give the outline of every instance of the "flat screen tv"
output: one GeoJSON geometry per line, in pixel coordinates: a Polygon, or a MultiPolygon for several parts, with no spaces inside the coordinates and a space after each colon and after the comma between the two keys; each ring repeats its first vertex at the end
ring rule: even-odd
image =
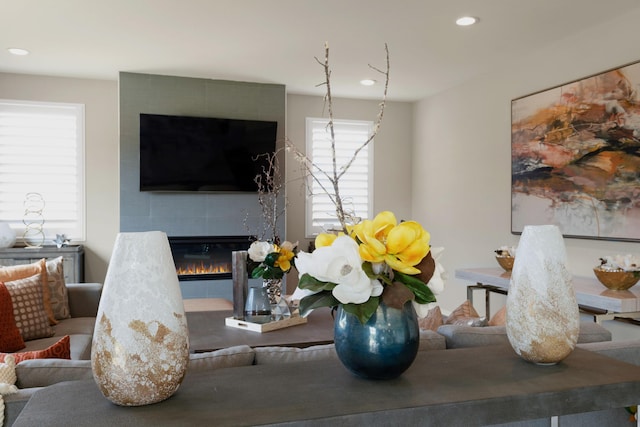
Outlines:
{"type": "Polygon", "coordinates": [[[267,160],[262,154],[272,154],[275,150],[276,144],[277,122],[148,114],[140,114],[140,191],[170,191],[175,192],[192,191],[215,192],[257,192],[258,188],[254,180],[257,175],[262,173],[267,160]]]}

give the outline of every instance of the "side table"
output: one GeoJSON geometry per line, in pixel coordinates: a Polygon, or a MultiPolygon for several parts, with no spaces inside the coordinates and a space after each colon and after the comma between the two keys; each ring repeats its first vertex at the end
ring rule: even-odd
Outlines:
{"type": "Polygon", "coordinates": [[[473,348],[419,352],[416,362],[399,378],[386,381],[365,380],[350,374],[336,359],[239,367],[189,375],[171,398],[157,404],[137,407],[119,407],[104,398],[92,380],[61,383],[36,391],[15,422],[14,427],[46,426],[51,427],[74,427],[129,426],[144,427],[210,425],[215,426],[286,425],[324,426],[345,425],[381,426],[385,425],[456,426],[470,427],[547,418],[555,416],[630,406],[640,402],[640,367],[615,360],[586,350],[577,349],[558,365],[542,366],[525,362],[508,346],[488,346],[473,348]],[[276,384],[278,399],[272,399],[276,384]]]}

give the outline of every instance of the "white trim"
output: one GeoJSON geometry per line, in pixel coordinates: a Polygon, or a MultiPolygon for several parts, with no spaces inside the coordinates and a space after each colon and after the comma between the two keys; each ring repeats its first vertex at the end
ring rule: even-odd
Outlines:
{"type": "Polygon", "coordinates": [[[50,244],[57,234],[63,234],[75,241],[85,241],[86,232],[85,143],[85,109],[84,104],[11,100],[0,99],[0,150],[4,148],[5,153],[4,162],[0,157],[0,189],[6,193],[0,195],[0,220],[6,220],[21,239],[26,227],[24,223],[24,195],[29,192],[42,193],[45,203],[42,215],[44,221],[43,230],[45,234],[43,243],[50,244]],[[30,123],[44,124],[47,119],[54,120],[41,128],[29,127],[30,123]],[[64,197],[64,193],[56,192],[57,187],[64,189],[67,184],[69,198],[64,197]],[[69,126],[56,120],[57,116],[64,118],[69,126]],[[27,116],[27,124],[23,128],[21,121],[27,116]],[[10,154],[14,153],[18,155],[12,160],[10,154]],[[58,135],[54,134],[57,129],[62,130],[58,135]],[[59,200],[68,204],[56,204],[59,200]],[[19,168],[29,168],[26,172],[19,168]],[[58,182],[57,186],[52,185],[53,182],[58,182]],[[67,132],[74,131],[75,135],[67,132]],[[26,128],[26,132],[19,131],[26,128]],[[36,122],[39,117],[42,121],[36,122]]]}

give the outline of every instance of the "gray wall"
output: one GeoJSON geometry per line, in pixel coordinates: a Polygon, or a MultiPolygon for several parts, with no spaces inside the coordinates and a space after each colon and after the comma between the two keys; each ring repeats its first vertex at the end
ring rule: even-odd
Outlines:
{"type": "MultiPolygon", "coordinates": [[[[285,132],[286,102],[285,86],[281,85],[177,77],[131,73],[120,73],[119,86],[120,121],[120,232],[161,230],[170,236],[225,235],[244,235],[255,234],[261,219],[257,194],[215,193],[155,193],[139,191],[139,114],[143,113],[278,121],[278,142],[283,141],[285,132]]],[[[230,281],[223,295],[218,295],[223,281],[213,282],[182,282],[183,297],[193,297],[230,296],[230,281]]],[[[284,235],[284,218],[281,218],[280,235],[284,235]]]]}

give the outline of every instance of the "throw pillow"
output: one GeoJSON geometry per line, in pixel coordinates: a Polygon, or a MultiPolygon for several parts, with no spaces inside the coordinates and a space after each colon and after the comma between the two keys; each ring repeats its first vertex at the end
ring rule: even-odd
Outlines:
{"type": "Polygon", "coordinates": [[[28,278],[5,282],[6,287],[10,294],[13,305],[13,313],[16,324],[22,336],[23,340],[29,340],[53,336],[55,332],[51,327],[46,313],[44,309],[43,296],[43,289],[40,275],[36,275],[28,278]]]}
{"type": "Polygon", "coordinates": [[[0,364],[0,383],[3,384],[14,385],[17,380],[15,368],[16,363],[14,355],[11,355],[5,358],[7,359],[2,361],[4,362],[0,364]]]}
{"type": "Polygon", "coordinates": [[[0,282],[0,352],[14,352],[25,348],[25,344],[18,328],[16,324],[13,312],[13,305],[10,294],[3,282],[0,282]]]}
{"type": "Polygon", "coordinates": [[[440,307],[436,305],[436,307],[430,310],[424,318],[419,318],[419,325],[420,329],[424,330],[428,330],[437,331],[439,326],[443,325],[443,318],[440,307]]]}
{"type": "Polygon", "coordinates": [[[0,353],[0,362],[4,362],[7,356],[12,356],[17,364],[24,360],[37,359],[71,359],[70,350],[70,339],[69,335],[66,335],[57,342],[46,349],[42,350],[8,354],[6,353],[0,353]]]}
{"type": "Polygon", "coordinates": [[[503,306],[501,309],[492,316],[488,323],[489,326],[502,326],[506,325],[506,306],[503,306]]]}
{"type": "Polygon", "coordinates": [[[49,292],[50,296],[50,305],[56,320],[66,319],[70,317],[70,313],[68,297],[68,293],[65,281],[63,265],[63,257],[62,256],[46,261],[46,266],[49,292]]]}
{"type": "Polygon", "coordinates": [[[0,364],[0,426],[4,426],[4,417],[5,407],[4,400],[2,396],[10,394],[17,393],[18,391],[17,387],[14,385],[16,381],[15,362],[13,356],[8,356],[5,364],[0,364]]]}
{"type": "Polygon", "coordinates": [[[43,290],[43,296],[44,308],[48,317],[50,324],[54,325],[58,323],[51,307],[46,264],[46,260],[44,258],[34,263],[9,266],[0,268],[0,281],[8,282],[11,281],[28,278],[38,274],[40,275],[41,283],[43,290]]]}
{"type": "Polygon", "coordinates": [[[452,312],[447,318],[444,324],[473,326],[487,326],[487,321],[485,317],[480,317],[469,300],[467,300],[455,309],[452,312]]]}

